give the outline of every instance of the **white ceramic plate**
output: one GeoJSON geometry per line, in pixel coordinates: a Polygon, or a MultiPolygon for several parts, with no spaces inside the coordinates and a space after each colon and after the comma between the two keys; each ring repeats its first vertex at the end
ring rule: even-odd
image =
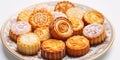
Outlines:
{"type": "MultiPolygon", "coordinates": [[[[84,60],[89,59],[94,59],[98,57],[104,53],[109,49],[113,42],[114,38],[114,32],[111,24],[107,18],[105,16],[104,26],[106,30],[107,36],[106,40],[101,44],[97,45],[98,46],[93,46],[91,47],[89,52],[85,55],[80,57],[70,57],[66,55],[63,59],[64,60],[79,60],[83,59],[81,60],[86,59],[84,60]]],[[[3,44],[10,53],[16,57],[20,59],[36,60],[44,60],[41,56],[40,52],[39,51],[38,55],[32,56],[25,56],[17,52],[17,48],[16,43],[15,43],[10,39],[9,34],[10,25],[14,22],[15,22],[15,21],[17,17],[17,14],[19,13],[16,13],[9,18],[8,19],[3,25],[1,29],[1,39],[3,44]]],[[[78,7],[86,11],[89,10],[93,9],[92,8],[79,4],[74,3],[76,7],[78,7]]],[[[45,3],[52,6],[56,6],[54,5],[58,2],[55,1],[53,2],[47,2],[45,3]]],[[[33,9],[33,7],[37,4],[30,6],[24,9],[33,9]]]]}

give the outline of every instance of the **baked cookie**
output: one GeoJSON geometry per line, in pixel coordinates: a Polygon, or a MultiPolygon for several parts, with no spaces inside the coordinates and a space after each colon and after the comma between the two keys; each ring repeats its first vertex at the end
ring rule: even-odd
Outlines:
{"type": "Polygon", "coordinates": [[[31,15],[29,19],[29,23],[31,24],[33,29],[34,29],[44,26],[49,26],[52,21],[53,21],[53,17],[51,13],[45,10],[41,10],[37,11],[32,14],[31,15]]]}
{"type": "Polygon", "coordinates": [[[11,25],[10,29],[9,34],[12,40],[16,42],[19,35],[24,34],[30,32],[31,32],[32,28],[31,30],[31,26],[28,22],[24,21],[17,21],[19,22],[15,22],[11,25]]]}
{"type": "Polygon", "coordinates": [[[84,21],[86,25],[89,24],[95,23],[102,24],[104,23],[104,16],[99,12],[94,10],[91,10],[87,11],[84,15],[84,21]]]}
{"type": "Polygon", "coordinates": [[[104,25],[98,24],[94,24],[96,23],[88,25],[83,29],[83,34],[87,39],[88,37],[88,41],[89,40],[91,45],[95,45],[100,43],[104,41],[106,36],[105,29],[103,26],[104,25]]]}
{"type": "Polygon", "coordinates": [[[27,21],[28,23],[30,15],[34,12],[31,10],[24,10],[22,11],[18,14],[17,21],[27,21]]]}
{"type": "Polygon", "coordinates": [[[83,36],[75,35],[77,36],[73,36],[67,39],[66,43],[66,47],[68,55],[74,57],[85,55],[89,50],[90,47],[89,40],[83,36]]]}
{"type": "Polygon", "coordinates": [[[84,22],[82,21],[83,19],[84,11],[82,9],[75,7],[76,8],[71,8],[67,10],[66,14],[68,18],[71,22],[73,26],[74,34],[81,34],[82,32],[82,30],[84,26],[84,22]]]}
{"type": "Polygon", "coordinates": [[[42,43],[41,55],[42,57],[47,59],[50,60],[58,60],[62,59],[65,55],[65,43],[63,41],[54,39],[49,39],[45,41],[42,43]]]}
{"type": "Polygon", "coordinates": [[[62,2],[58,2],[55,6],[54,11],[58,11],[66,14],[66,11],[70,8],[74,7],[76,6],[72,3],[68,1],[60,1],[62,2]]]}
{"type": "Polygon", "coordinates": [[[27,34],[23,34],[18,37],[17,42],[17,48],[19,52],[25,55],[33,55],[37,54],[40,49],[40,41],[37,35],[33,33],[25,33],[27,34]]]}
{"type": "Polygon", "coordinates": [[[73,30],[71,22],[66,18],[62,17],[58,17],[60,18],[57,18],[50,24],[49,29],[52,37],[58,39],[65,40],[71,36],[73,35],[73,30]]]}

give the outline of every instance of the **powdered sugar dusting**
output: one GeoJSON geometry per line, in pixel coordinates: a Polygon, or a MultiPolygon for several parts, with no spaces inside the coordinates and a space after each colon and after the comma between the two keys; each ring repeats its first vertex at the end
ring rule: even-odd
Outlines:
{"type": "Polygon", "coordinates": [[[52,12],[52,14],[54,18],[55,19],[59,17],[63,17],[67,18],[67,16],[61,12],[52,12]]]}

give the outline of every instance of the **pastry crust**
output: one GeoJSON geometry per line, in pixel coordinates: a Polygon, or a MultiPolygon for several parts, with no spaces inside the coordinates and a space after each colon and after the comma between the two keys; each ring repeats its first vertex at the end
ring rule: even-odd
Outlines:
{"type": "Polygon", "coordinates": [[[49,27],[49,28],[51,35],[53,38],[65,40],[73,35],[73,28],[71,23],[68,19],[63,17],[58,17],[60,18],[57,18],[53,21],[49,27]]]}
{"type": "Polygon", "coordinates": [[[103,24],[104,22],[104,16],[99,12],[94,10],[91,10],[87,11],[84,15],[84,21],[86,25],[94,23],[103,24]]]}
{"type": "Polygon", "coordinates": [[[51,13],[45,10],[40,10],[35,12],[30,16],[29,21],[30,25],[31,24],[33,29],[35,30],[37,28],[44,26],[49,26],[52,21],[53,21],[53,17],[51,13]]]}
{"type": "Polygon", "coordinates": [[[104,41],[106,36],[106,33],[104,28],[103,25],[99,24],[94,24],[96,23],[88,25],[83,29],[83,35],[87,38],[89,39],[91,45],[96,45],[104,41]]]}
{"type": "Polygon", "coordinates": [[[29,19],[30,15],[34,12],[31,10],[24,10],[22,11],[18,14],[17,21],[25,21],[29,22],[29,19]]]}
{"type": "Polygon", "coordinates": [[[82,21],[83,19],[84,11],[82,9],[75,7],[76,8],[71,8],[67,10],[66,14],[68,18],[71,22],[73,26],[74,34],[82,34],[82,30],[84,26],[84,22],[82,21]]]}
{"type": "Polygon", "coordinates": [[[88,39],[83,36],[82,36],[76,35],[78,36],[73,36],[67,39],[66,44],[67,49],[66,47],[68,55],[75,57],[84,55],[88,52],[90,47],[88,39]]]}
{"type": "Polygon", "coordinates": [[[11,25],[10,29],[9,34],[12,40],[16,42],[19,35],[24,34],[30,32],[31,32],[32,28],[31,30],[31,26],[28,22],[24,21],[18,21],[20,22],[15,22],[11,25]]]}
{"type": "Polygon", "coordinates": [[[55,7],[54,11],[58,11],[66,14],[66,11],[70,8],[74,7],[76,6],[72,3],[68,1],[60,1],[62,2],[58,2],[55,7]]]}
{"type": "Polygon", "coordinates": [[[57,60],[62,59],[65,55],[65,43],[63,41],[54,39],[49,39],[47,40],[42,43],[41,55],[42,57],[47,59],[50,60],[57,60]]]}
{"type": "Polygon", "coordinates": [[[25,55],[33,55],[37,54],[40,49],[40,41],[37,35],[33,33],[29,33],[21,35],[20,35],[17,40],[17,48],[19,52],[25,55]]]}

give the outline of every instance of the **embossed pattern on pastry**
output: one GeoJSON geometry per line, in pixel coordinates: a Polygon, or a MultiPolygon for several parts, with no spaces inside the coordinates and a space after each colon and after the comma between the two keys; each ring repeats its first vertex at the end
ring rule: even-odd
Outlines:
{"type": "Polygon", "coordinates": [[[66,18],[62,17],[58,17],[60,18],[56,18],[50,25],[49,29],[52,37],[58,39],[66,40],[68,38],[73,35],[73,30],[71,22],[66,18]]]}
{"type": "Polygon", "coordinates": [[[24,21],[18,21],[20,22],[15,22],[11,25],[9,34],[12,40],[16,42],[19,35],[27,33],[31,31],[31,26],[28,22],[24,21]]]}
{"type": "Polygon", "coordinates": [[[31,10],[24,10],[22,11],[18,14],[17,21],[25,21],[29,22],[29,19],[30,15],[34,12],[31,10]]]}
{"type": "Polygon", "coordinates": [[[25,55],[33,55],[37,54],[40,49],[40,41],[37,35],[33,33],[25,33],[27,34],[23,34],[18,37],[17,42],[17,48],[19,52],[25,55]]]}
{"type": "Polygon", "coordinates": [[[106,33],[104,28],[103,25],[99,24],[94,24],[96,23],[88,25],[83,29],[83,35],[87,38],[89,39],[91,45],[95,45],[100,43],[104,41],[106,36],[106,33]]]}
{"type": "Polygon", "coordinates": [[[74,7],[76,6],[72,3],[68,1],[60,1],[62,2],[58,2],[55,7],[54,10],[54,11],[58,11],[66,14],[66,11],[70,8],[74,7]]]}
{"type": "Polygon", "coordinates": [[[104,22],[104,16],[99,12],[94,10],[91,10],[87,11],[84,15],[84,21],[86,25],[89,24],[96,23],[103,24],[104,22]]]}
{"type": "Polygon", "coordinates": [[[63,41],[54,39],[49,39],[45,41],[42,43],[41,55],[42,57],[47,59],[50,60],[61,60],[65,55],[65,43],[63,41]]]}
{"type": "Polygon", "coordinates": [[[75,8],[71,8],[67,10],[66,14],[68,18],[71,22],[73,26],[74,34],[81,34],[82,32],[82,30],[84,26],[84,22],[82,21],[84,13],[85,12],[81,9],[76,7],[75,8]]]}
{"type": "Polygon", "coordinates": [[[66,47],[68,55],[75,57],[84,55],[88,52],[90,47],[89,42],[89,40],[83,36],[75,35],[77,36],[73,36],[67,39],[66,43],[66,47]]]}
{"type": "Polygon", "coordinates": [[[38,28],[33,32],[37,34],[41,42],[42,42],[50,38],[49,28],[47,27],[40,27],[42,28],[38,28]]]}
{"type": "Polygon", "coordinates": [[[49,26],[49,24],[53,21],[53,17],[51,13],[45,10],[40,10],[35,12],[30,16],[29,21],[32,26],[33,30],[34,29],[44,26],[49,26]]]}

